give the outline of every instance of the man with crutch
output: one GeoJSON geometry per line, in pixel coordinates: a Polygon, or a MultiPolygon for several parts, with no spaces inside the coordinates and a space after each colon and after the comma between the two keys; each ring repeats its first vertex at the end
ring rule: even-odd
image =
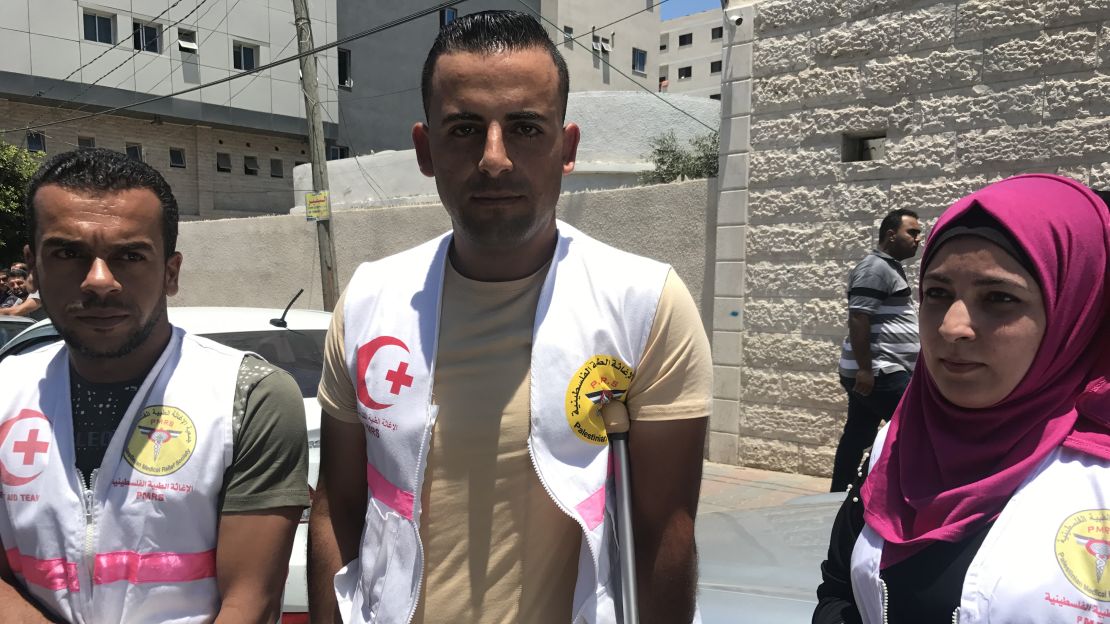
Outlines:
{"type": "Polygon", "coordinates": [[[606,491],[610,462],[609,439],[601,414],[604,404],[628,406],[631,501],[641,624],[692,622],[695,614],[696,570],[694,527],[712,382],[708,342],[690,294],[669,266],[608,247],[554,218],[562,175],[573,171],[580,129],[565,119],[569,80],[565,63],[542,26],[527,14],[499,11],[464,16],[441,30],[426,61],[422,87],[426,121],[413,126],[413,138],[422,173],[434,177],[453,231],[423,245],[358,268],[335,311],[319,395],[323,415],[320,480],[310,526],[310,607],[315,622],[528,623],[617,623],[622,593],[609,574],[621,564],[611,553],[615,532],[605,510],[615,502],[606,491]]]}

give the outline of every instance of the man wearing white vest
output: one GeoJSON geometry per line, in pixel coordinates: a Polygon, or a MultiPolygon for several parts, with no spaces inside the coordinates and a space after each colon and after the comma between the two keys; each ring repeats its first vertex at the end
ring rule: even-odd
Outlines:
{"type": "Polygon", "coordinates": [[[336,309],[328,339],[319,397],[323,410],[320,482],[310,525],[310,607],[315,622],[605,624],[619,621],[620,593],[614,544],[607,436],[599,411],[608,402],[624,402],[630,415],[631,478],[641,622],[696,622],[694,526],[712,378],[708,342],[691,296],[669,266],[606,246],[554,218],[562,175],[573,170],[580,129],[564,121],[568,87],[567,67],[542,26],[524,13],[497,11],[464,16],[441,30],[425,64],[422,87],[427,122],[414,125],[413,136],[422,173],[433,176],[454,229],[424,245],[358,268],[336,309]]]}
{"type": "Polygon", "coordinates": [[[167,297],[176,294],[182,257],[176,250],[178,207],[167,182],[151,166],[109,150],[84,150],[57,155],[45,163],[31,180],[25,202],[30,244],[24,249],[45,306],[63,341],[0,361],[6,392],[0,404],[0,537],[5,556],[0,557],[0,601],[4,622],[67,622],[83,624],[275,622],[280,613],[281,595],[296,525],[307,500],[307,443],[302,399],[293,378],[260,359],[184,332],[167,321],[167,297]]]}

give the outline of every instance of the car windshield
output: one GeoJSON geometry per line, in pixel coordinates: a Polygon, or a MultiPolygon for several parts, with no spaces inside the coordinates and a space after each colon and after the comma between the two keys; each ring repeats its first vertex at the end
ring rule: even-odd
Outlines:
{"type": "Polygon", "coordinates": [[[291,374],[300,388],[302,396],[308,398],[316,397],[322,371],[325,330],[287,330],[281,331],[266,330],[258,331],[205,334],[207,338],[232,348],[255,353],[291,374]]]}

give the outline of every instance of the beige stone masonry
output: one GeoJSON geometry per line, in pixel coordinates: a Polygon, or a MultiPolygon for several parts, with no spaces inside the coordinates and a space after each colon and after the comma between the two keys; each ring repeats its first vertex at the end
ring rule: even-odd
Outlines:
{"type": "MultiPolygon", "coordinates": [[[[1022,172],[1049,172],[1072,177],[1096,188],[1110,189],[1110,0],[763,0],[727,3],[726,16],[752,17],[750,35],[731,39],[728,46],[750,46],[751,107],[724,107],[722,119],[747,121],[748,132],[721,134],[728,189],[720,196],[713,342],[718,410],[709,443],[709,456],[762,468],[829,475],[847,403],[836,372],[840,346],[845,334],[847,272],[874,244],[877,222],[891,209],[917,210],[927,230],[952,201],[989,183],[1022,172]],[[886,141],[876,160],[851,161],[856,138],[883,135],[886,141]]],[[[919,267],[915,259],[907,263],[908,278],[915,282],[919,267]]]]}

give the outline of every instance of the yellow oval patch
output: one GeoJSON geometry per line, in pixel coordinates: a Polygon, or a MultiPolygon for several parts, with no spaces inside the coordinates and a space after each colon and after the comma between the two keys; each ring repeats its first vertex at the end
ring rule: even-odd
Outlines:
{"type": "Polygon", "coordinates": [[[566,414],[571,430],[582,440],[592,444],[607,445],[608,439],[600,411],[610,401],[625,401],[625,395],[631,383],[633,372],[632,368],[615,356],[595,355],[580,367],[571,378],[566,395],[566,414]]]}
{"type": "Polygon", "coordinates": [[[1110,509],[1095,509],[1082,511],[1071,515],[1062,523],[1055,540],[1056,558],[1066,578],[1079,590],[1088,597],[1104,602],[1110,602],[1110,571],[1107,564],[1110,559],[1110,509]]]}
{"type": "Polygon", "coordinates": [[[142,473],[153,476],[165,476],[175,472],[185,465],[195,450],[196,442],[196,432],[192,420],[180,409],[169,406],[160,405],[147,407],[131,433],[123,456],[131,466],[142,473]]]}

